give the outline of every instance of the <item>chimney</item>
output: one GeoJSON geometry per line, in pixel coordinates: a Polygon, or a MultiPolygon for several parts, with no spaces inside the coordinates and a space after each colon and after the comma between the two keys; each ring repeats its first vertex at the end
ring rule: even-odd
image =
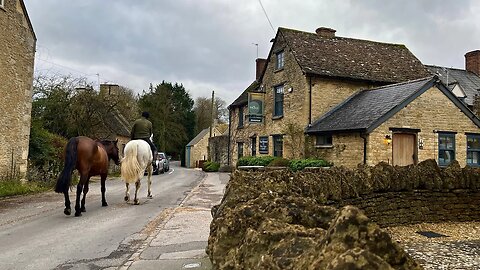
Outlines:
{"type": "Polygon", "coordinates": [[[465,54],[465,68],[466,70],[474,73],[479,76],[480,76],[480,50],[474,50],[476,51],[471,51],[465,54]]]}
{"type": "Polygon", "coordinates": [[[267,63],[267,59],[257,58],[256,61],[256,80],[258,81],[265,68],[267,63]]]}
{"type": "Polygon", "coordinates": [[[325,38],[331,38],[335,37],[335,34],[336,30],[331,28],[324,27],[320,27],[316,29],[317,36],[318,35],[325,38]]]}

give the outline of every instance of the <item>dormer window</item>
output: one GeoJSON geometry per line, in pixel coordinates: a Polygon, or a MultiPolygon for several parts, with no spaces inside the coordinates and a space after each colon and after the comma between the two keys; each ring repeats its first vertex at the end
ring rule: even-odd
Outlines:
{"type": "Polygon", "coordinates": [[[283,50],[276,53],[276,62],[275,69],[278,70],[279,70],[284,68],[284,52],[283,50]]]}

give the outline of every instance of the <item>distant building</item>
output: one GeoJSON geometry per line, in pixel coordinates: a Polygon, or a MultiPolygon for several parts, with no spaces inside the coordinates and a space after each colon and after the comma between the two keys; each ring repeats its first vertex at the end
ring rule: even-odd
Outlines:
{"type": "Polygon", "coordinates": [[[24,177],[27,171],[27,163],[30,131],[32,100],[32,90],[34,71],[34,62],[36,46],[36,37],[23,0],[0,0],[0,82],[0,96],[1,94],[0,105],[1,110],[0,119],[0,179],[16,177],[24,177]]]}
{"type": "MultiPolygon", "coordinates": [[[[186,145],[185,164],[186,168],[191,168],[200,167],[203,161],[207,160],[209,156],[208,148],[209,144],[210,132],[210,127],[203,130],[186,145]]],[[[212,129],[212,137],[223,135],[219,128],[216,127],[212,129]]]]}

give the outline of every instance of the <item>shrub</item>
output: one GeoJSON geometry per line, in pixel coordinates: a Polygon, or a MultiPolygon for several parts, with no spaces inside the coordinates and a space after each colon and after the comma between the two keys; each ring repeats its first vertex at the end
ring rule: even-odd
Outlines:
{"type": "Polygon", "coordinates": [[[267,165],[270,167],[288,167],[290,162],[289,160],[284,158],[278,157],[274,159],[267,165]]]}
{"type": "Polygon", "coordinates": [[[297,159],[291,160],[289,166],[292,171],[295,171],[302,170],[306,167],[328,167],[332,165],[330,162],[320,159],[316,159],[310,158],[308,159],[297,159]]]}
{"type": "Polygon", "coordinates": [[[220,168],[220,164],[215,162],[209,161],[207,161],[203,163],[202,170],[206,172],[218,172],[219,168],[220,168]]]}
{"type": "Polygon", "coordinates": [[[244,156],[239,159],[237,163],[237,166],[266,166],[275,159],[274,157],[270,156],[244,156]]]}

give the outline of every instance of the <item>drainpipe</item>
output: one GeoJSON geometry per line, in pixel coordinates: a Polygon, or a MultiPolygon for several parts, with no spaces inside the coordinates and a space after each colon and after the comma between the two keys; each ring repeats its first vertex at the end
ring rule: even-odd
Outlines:
{"type": "Polygon", "coordinates": [[[310,126],[312,122],[312,78],[313,77],[309,76],[309,108],[308,125],[310,126]]]}
{"type": "Polygon", "coordinates": [[[363,151],[364,149],[363,154],[363,164],[366,165],[367,163],[367,134],[362,133],[361,132],[360,137],[363,138],[364,144],[363,151]]]}
{"type": "Polygon", "coordinates": [[[230,150],[231,138],[230,133],[231,135],[231,109],[229,109],[229,113],[228,130],[228,137],[227,154],[227,165],[230,165],[230,150]]]}

